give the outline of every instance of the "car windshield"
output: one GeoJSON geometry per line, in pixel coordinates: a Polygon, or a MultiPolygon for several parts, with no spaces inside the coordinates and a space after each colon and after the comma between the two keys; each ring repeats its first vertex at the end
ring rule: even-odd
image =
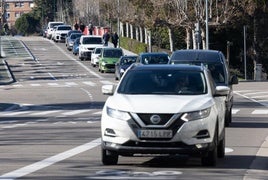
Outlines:
{"type": "Polygon", "coordinates": [[[203,64],[205,66],[209,69],[214,80],[216,84],[221,85],[219,84],[224,84],[226,81],[226,77],[227,75],[225,73],[223,64],[219,63],[211,62],[207,62],[193,61],[175,60],[170,63],[172,64],[186,64],[199,65],[203,64]]]}
{"type": "Polygon", "coordinates": [[[102,38],[96,37],[84,37],[83,40],[83,44],[102,44],[102,38]]]}
{"type": "Polygon", "coordinates": [[[169,60],[168,55],[164,55],[158,54],[160,55],[146,55],[142,57],[142,64],[167,64],[169,60]]]}
{"type": "Polygon", "coordinates": [[[120,62],[120,65],[130,65],[136,62],[137,57],[123,57],[120,62]]]}
{"type": "Polygon", "coordinates": [[[71,30],[71,27],[69,26],[58,26],[58,30],[71,30]]]}
{"type": "Polygon", "coordinates": [[[74,39],[73,40],[77,38],[82,36],[82,34],[80,33],[73,33],[72,35],[71,33],[70,39],[74,39]]]}
{"type": "Polygon", "coordinates": [[[144,70],[140,71],[130,70],[129,71],[122,80],[118,88],[118,93],[127,94],[153,94],[174,95],[198,95],[207,93],[207,88],[203,72],[195,71],[172,70],[168,69],[161,70],[144,70]]]}
{"type": "Polygon", "coordinates": [[[94,53],[96,54],[100,54],[101,52],[101,48],[96,48],[94,53]]]}
{"type": "Polygon", "coordinates": [[[123,54],[122,50],[120,49],[104,49],[103,57],[112,58],[120,58],[123,54]]]}

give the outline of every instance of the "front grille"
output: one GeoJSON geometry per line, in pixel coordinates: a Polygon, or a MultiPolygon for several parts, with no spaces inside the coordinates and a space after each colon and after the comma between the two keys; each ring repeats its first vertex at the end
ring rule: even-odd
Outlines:
{"type": "Polygon", "coordinates": [[[114,69],[115,68],[115,64],[106,64],[105,67],[109,69],[114,69]]]}
{"type": "MultiPolygon", "coordinates": [[[[154,125],[151,121],[150,119],[152,115],[156,115],[154,114],[138,114],[139,118],[143,121],[145,125],[154,125]]],[[[174,114],[156,114],[160,116],[161,120],[157,125],[165,125],[170,119],[173,115],[174,114]]]]}
{"type": "MultiPolygon", "coordinates": [[[[127,122],[131,128],[138,138],[139,130],[144,129],[142,130],[149,129],[155,129],[168,130],[172,130],[173,137],[179,129],[185,122],[186,121],[181,120],[179,115],[177,118],[172,120],[172,122],[170,122],[173,116],[173,114],[157,114],[160,115],[161,119],[163,119],[164,120],[160,121],[161,125],[153,126],[156,125],[148,121],[148,116],[154,115],[152,114],[145,114],[147,115],[142,114],[138,114],[139,118],[142,120],[145,125],[145,127],[142,127],[135,118],[136,117],[131,117],[134,118],[127,122]],[[171,123],[166,126],[164,125],[168,123],[171,123]]],[[[171,139],[169,138],[165,138],[161,139],[155,138],[140,138],[138,139],[147,140],[154,140],[165,141],[171,139]]]]}

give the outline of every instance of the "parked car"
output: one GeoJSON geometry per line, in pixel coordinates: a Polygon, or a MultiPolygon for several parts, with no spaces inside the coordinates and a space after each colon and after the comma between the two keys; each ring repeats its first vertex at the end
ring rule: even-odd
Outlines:
{"type": "Polygon", "coordinates": [[[82,36],[83,35],[80,31],[80,33],[73,33],[68,37],[66,39],[66,46],[69,51],[71,51],[73,46],[74,42],[75,39],[82,36]]]}
{"type": "Polygon", "coordinates": [[[225,157],[225,129],[224,120],[225,104],[224,100],[229,91],[228,86],[216,86],[207,68],[203,66],[183,65],[149,65],[133,64],[126,72],[117,86],[113,85],[106,85],[102,86],[102,93],[106,95],[111,95],[107,99],[103,108],[101,119],[101,135],[102,143],[101,147],[102,161],[103,165],[110,165],[117,164],[119,155],[126,156],[134,156],[138,154],[148,154],[152,155],[167,154],[173,155],[184,154],[200,157],[203,165],[213,166],[216,165],[217,159],[225,157]]]}
{"type": "Polygon", "coordinates": [[[52,34],[54,26],[63,25],[65,24],[63,22],[51,21],[49,23],[48,21],[47,30],[47,38],[50,39],[52,38],[52,34]]]}
{"type": "Polygon", "coordinates": [[[94,48],[99,47],[103,47],[103,41],[101,36],[89,35],[82,35],[80,39],[79,54],[79,59],[82,60],[87,59],[91,60],[91,54],[94,49],[94,48]]]}
{"type": "Polygon", "coordinates": [[[99,62],[99,60],[100,56],[99,56],[101,53],[101,51],[103,47],[97,47],[92,51],[91,58],[91,65],[94,67],[98,66],[99,62]]]}
{"type": "Polygon", "coordinates": [[[163,52],[149,52],[145,53],[140,53],[137,59],[137,62],[143,64],[147,65],[150,64],[167,64],[169,61],[169,55],[167,53],[163,52]]]}
{"type": "Polygon", "coordinates": [[[65,42],[65,39],[67,35],[68,31],[72,30],[72,27],[69,25],[58,25],[53,33],[53,40],[56,42],[65,42]]]}
{"type": "Polygon", "coordinates": [[[122,76],[129,66],[136,62],[138,56],[121,56],[121,57],[115,65],[115,80],[117,80],[121,79],[122,76]]]}
{"type": "Polygon", "coordinates": [[[102,48],[101,53],[99,56],[100,57],[99,62],[99,70],[101,73],[108,72],[115,72],[115,64],[123,54],[123,50],[120,48],[113,48],[105,47],[107,48],[102,48]]]}
{"type": "Polygon", "coordinates": [[[75,39],[74,42],[72,49],[73,54],[76,55],[79,53],[80,38],[82,37],[79,37],[75,39]]]}
{"type": "Polygon", "coordinates": [[[72,30],[68,31],[68,32],[66,36],[65,42],[66,48],[67,46],[67,40],[72,33],[83,33],[79,30],[72,30]]]}
{"type": "Polygon", "coordinates": [[[228,96],[227,94],[226,103],[225,124],[227,127],[232,121],[232,114],[233,100],[233,96],[232,85],[234,84],[238,84],[238,79],[236,75],[230,75],[229,68],[227,63],[225,57],[222,52],[215,50],[178,50],[173,52],[170,58],[169,64],[195,64],[199,65],[202,64],[206,65],[211,72],[212,76],[214,80],[217,85],[228,86],[230,89],[228,96]]]}
{"type": "Polygon", "coordinates": [[[47,36],[47,30],[48,28],[47,27],[43,27],[42,32],[42,37],[46,38],[47,36]]]}

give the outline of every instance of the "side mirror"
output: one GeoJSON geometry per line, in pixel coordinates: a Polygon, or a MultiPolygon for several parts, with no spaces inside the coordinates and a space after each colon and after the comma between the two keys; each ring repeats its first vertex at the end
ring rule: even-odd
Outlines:
{"type": "Polygon", "coordinates": [[[216,86],[215,92],[215,96],[225,96],[229,94],[230,90],[230,88],[226,86],[216,86]]]}
{"type": "Polygon", "coordinates": [[[234,76],[231,76],[230,84],[238,84],[238,79],[236,75],[232,75],[234,76]]]}
{"type": "Polygon", "coordinates": [[[115,86],[113,85],[103,85],[102,88],[102,94],[107,95],[113,95],[115,88],[115,86]]]}

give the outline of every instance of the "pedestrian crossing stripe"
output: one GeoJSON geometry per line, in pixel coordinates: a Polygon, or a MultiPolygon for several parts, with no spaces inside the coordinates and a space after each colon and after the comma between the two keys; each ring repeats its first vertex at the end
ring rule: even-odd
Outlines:
{"type": "Polygon", "coordinates": [[[255,110],[251,113],[254,114],[258,115],[257,114],[263,115],[264,114],[268,114],[268,108],[267,110],[263,110],[261,109],[259,110],[255,110]]]}
{"type": "MultiPolygon", "coordinates": [[[[6,111],[0,112],[0,117],[11,116],[26,116],[24,115],[31,116],[44,116],[55,115],[56,113],[57,117],[63,116],[62,117],[78,115],[79,114],[88,114],[88,116],[93,115],[97,116],[101,116],[102,112],[102,110],[94,111],[91,109],[70,110],[48,110],[50,109],[42,110],[29,110],[29,111],[21,109],[22,110],[12,111],[6,111]]],[[[247,113],[248,112],[243,112],[243,113],[255,115],[267,115],[268,113],[268,109],[256,109],[252,111],[247,113]]],[[[240,113],[241,115],[241,109],[237,108],[233,108],[232,110],[232,114],[235,115],[240,113]]]]}
{"type": "MultiPolygon", "coordinates": [[[[34,83],[28,84],[28,86],[35,87],[49,86],[53,87],[66,86],[70,87],[71,86],[79,86],[80,83],[84,85],[85,85],[89,86],[94,87],[98,85],[94,82],[89,81],[85,81],[83,82],[59,82],[55,83],[57,82],[43,83],[34,83]]],[[[17,83],[19,84],[13,84],[10,86],[14,87],[18,87],[16,88],[23,87],[27,86],[27,84],[21,84],[17,83]]],[[[109,81],[101,81],[99,82],[103,85],[108,84],[116,84],[116,83],[109,81]]],[[[6,86],[0,86],[0,88],[4,87],[6,86]]]]}

